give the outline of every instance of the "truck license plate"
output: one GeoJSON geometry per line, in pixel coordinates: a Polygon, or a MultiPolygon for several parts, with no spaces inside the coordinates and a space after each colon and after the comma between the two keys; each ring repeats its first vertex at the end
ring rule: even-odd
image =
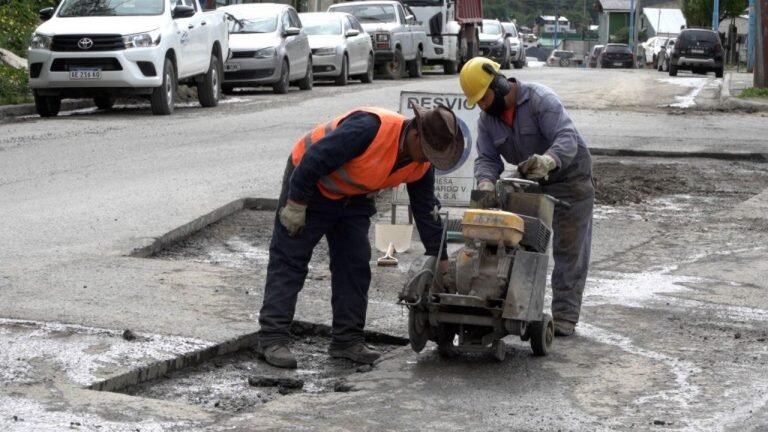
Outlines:
{"type": "Polygon", "coordinates": [[[101,69],[71,69],[70,71],[69,80],[101,80],[101,69]]]}
{"type": "Polygon", "coordinates": [[[621,67],[619,66],[623,66],[623,63],[619,62],[614,62],[614,66],[621,67]]]}
{"type": "Polygon", "coordinates": [[[691,49],[691,53],[696,54],[704,54],[704,50],[700,49],[691,49]]]}
{"type": "Polygon", "coordinates": [[[229,63],[225,64],[225,72],[230,72],[239,71],[240,67],[240,64],[238,63],[229,63]]]}

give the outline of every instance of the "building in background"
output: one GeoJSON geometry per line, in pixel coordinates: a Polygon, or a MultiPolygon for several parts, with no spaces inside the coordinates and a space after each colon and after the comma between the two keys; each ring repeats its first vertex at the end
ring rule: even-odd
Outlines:
{"type": "Polygon", "coordinates": [[[674,37],[678,35],[683,27],[686,26],[686,20],[680,9],[667,9],[647,7],[643,9],[643,14],[641,19],[640,28],[648,39],[657,36],[674,37]]]}

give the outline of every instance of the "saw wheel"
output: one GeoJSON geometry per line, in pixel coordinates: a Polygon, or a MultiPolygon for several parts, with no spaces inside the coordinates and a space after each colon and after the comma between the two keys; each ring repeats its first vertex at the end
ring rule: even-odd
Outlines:
{"type": "Polygon", "coordinates": [[[419,300],[418,304],[409,305],[408,331],[410,344],[413,350],[418,353],[422,351],[432,336],[429,324],[429,318],[426,306],[433,281],[433,277],[432,273],[435,269],[436,257],[426,256],[413,262],[410,267],[408,273],[408,281],[406,284],[406,290],[413,293],[418,293],[419,300]]]}
{"type": "Polygon", "coordinates": [[[413,350],[418,353],[422,351],[430,337],[431,333],[429,328],[428,313],[419,306],[415,306],[410,308],[409,312],[408,327],[409,338],[410,344],[413,350]]]}

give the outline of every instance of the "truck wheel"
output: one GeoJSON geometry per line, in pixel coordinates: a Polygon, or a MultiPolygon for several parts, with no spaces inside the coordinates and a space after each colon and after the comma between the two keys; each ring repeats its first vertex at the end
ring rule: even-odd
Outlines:
{"type": "Polygon", "coordinates": [[[403,71],[405,62],[401,50],[397,49],[396,48],[392,61],[388,62],[383,65],[383,71],[387,78],[392,79],[401,79],[403,71]]]}
{"type": "Polygon", "coordinates": [[[524,65],[524,61],[522,60],[518,60],[520,61],[515,61],[513,64],[515,69],[522,69],[524,65]]]}
{"type": "Polygon", "coordinates": [[[214,107],[218,105],[220,94],[221,65],[217,55],[213,54],[211,57],[211,61],[207,73],[203,76],[203,80],[197,85],[199,101],[202,107],[214,107]]]}
{"type": "Polygon", "coordinates": [[[366,73],[360,76],[361,83],[372,83],[374,79],[375,65],[374,58],[373,54],[369,54],[368,63],[366,73]]]}
{"type": "Polygon", "coordinates": [[[279,81],[273,84],[273,92],[277,94],[285,94],[288,92],[289,84],[289,66],[288,61],[284,59],[282,64],[280,76],[279,81]]]}
{"type": "Polygon", "coordinates": [[[677,68],[678,67],[670,62],[668,65],[669,76],[677,76],[677,72],[678,72],[677,68]]]}
{"type": "Polygon", "coordinates": [[[313,87],[313,79],[314,81],[313,72],[312,60],[310,56],[307,64],[307,68],[306,73],[304,77],[298,81],[298,86],[300,90],[311,90],[313,87]]]}
{"type": "Polygon", "coordinates": [[[61,98],[54,96],[44,96],[38,95],[35,91],[34,97],[36,109],[37,112],[40,116],[45,118],[57,116],[60,110],[61,98]]]}
{"type": "Polygon", "coordinates": [[[542,320],[529,323],[530,345],[535,356],[546,356],[552,345],[554,337],[554,324],[550,315],[544,313],[544,317],[542,320]]]}
{"type": "Polygon", "coordinates": [[[508,48],[505,52],[504,57],[501,63],[501,69],[510,69],[510,63],[509,52],[508,48]]]}
{"type": "Polygon", "coordinates": [[[456,61],[447,60],[443,62],[444,75],[455,75],[458,71],[458,62],[456,61]]]}
{"type": "Polygon", "coordinates": [[[335,79],[334,84],[338,86],[346,86],[348,82],[348,59],[346,55],[344,55],[342,62],[341,68],[341,72],[337,78],[335,79]]]}
{"type": "Polygon", "coordinates": [[[416,56],[413,61],[408,62],[408,70],[410,78],[417,78],[422,77],[422,55],[420,50],[417,50],[416,56]]]}
{"type": "Polygon", "coordinates": [[[169,115],[174,111],[175,105],[175,99],[177,88],[176,76],[173,64],[169,58],[166,57],[163,72],[163,80],[162,85],[153,89],[151,100],[151,107],[153,115],[169,115]]]}

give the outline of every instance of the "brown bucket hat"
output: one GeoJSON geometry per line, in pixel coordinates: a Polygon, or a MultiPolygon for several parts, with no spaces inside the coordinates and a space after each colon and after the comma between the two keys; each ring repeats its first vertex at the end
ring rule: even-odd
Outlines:
{"type": "Polygon", "coordinates": [[[464,138],[456,116],[450,108],[439,106],[433,109],[426,109],[416,103],[412,103],[412,108],[415,115],[415,121],[421,140],[422,149],[426,157],[437,169],[448,170],[454,167],[459,161],[464,150],[464,138]]]}

